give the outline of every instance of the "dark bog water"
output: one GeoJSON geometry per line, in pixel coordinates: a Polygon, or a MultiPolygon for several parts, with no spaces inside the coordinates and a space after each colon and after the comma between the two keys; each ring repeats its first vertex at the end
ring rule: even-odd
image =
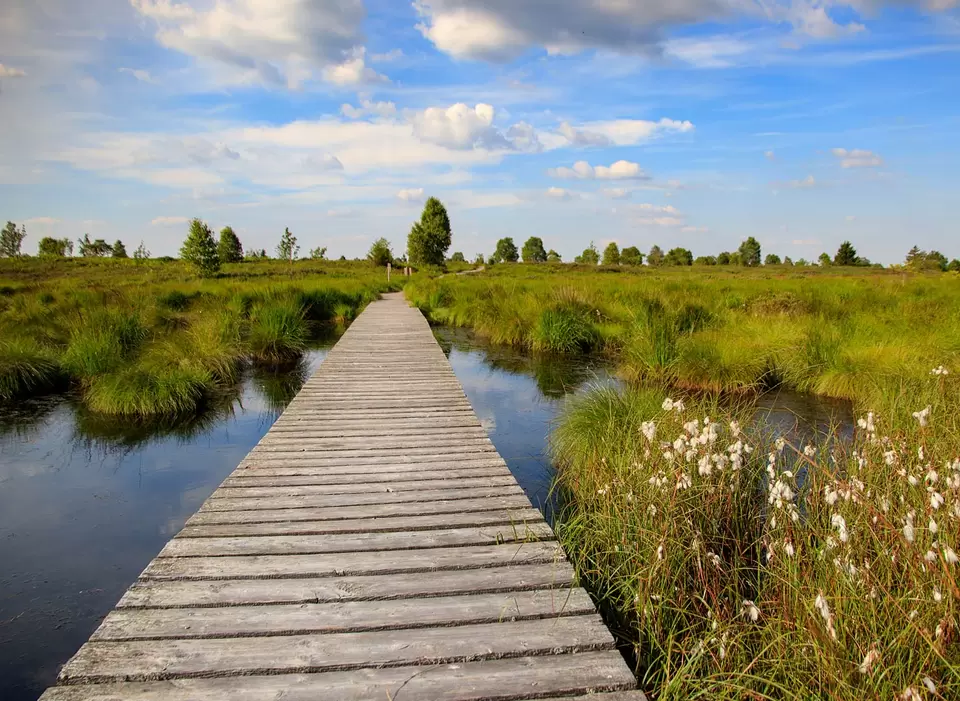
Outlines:
{"type": "MultiPolygon", "coordinates": [[[[32,701],[54,680],[59,667],[79,648],[139,573],[262,436],[326,353],[313,351],[300,366],[287,373],[251,373],[237,389],[194,420],[171,426],[133,426],[89,416],[68,400],[25,402],[0,410],[0,700],[32,701]]],[[[552,472],[545,454],[545,439],[565,395],[591,382],[611,381],[606,367],[599,358],[536,358],[508,349],[490,347],[462,332],[439,328],[436,332],[468,397],[495,444],[531,500],[545,509],[552,472]]],[[[799,424],[802,431],[850,420],[846,408],[792,395],[763,398],[767,413],[763,421],[782,433],[799,424]]]]}

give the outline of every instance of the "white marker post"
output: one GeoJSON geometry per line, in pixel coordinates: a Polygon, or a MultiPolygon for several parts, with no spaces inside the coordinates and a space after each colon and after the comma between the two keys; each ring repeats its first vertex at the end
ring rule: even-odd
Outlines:
{"type": "Polygon", "coordinates": [[[387,279],[388,283],[390,281],[391,273],[391,264],[392,263],[388,262],[386,267],[387,271],[387,279]]]}

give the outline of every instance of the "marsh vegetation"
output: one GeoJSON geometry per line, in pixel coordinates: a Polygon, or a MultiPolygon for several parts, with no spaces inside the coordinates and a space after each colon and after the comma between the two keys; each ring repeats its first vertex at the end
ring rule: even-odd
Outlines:
{"type": "Polygon", "coordinates": [[[384,273],[364,262],[296,261],[256,261],[223,265],[216,278],[202,277],[181,261],[84,258],[76,259],[7,259],[0,264],[0,400],[11,400],[56,390],[75,388],[87,409],[104,414],[141,417],[192,415],[220,392],[235,384],[244,365],[273,366],[295,363],[325,324],[346,324],[383,290],[400,289],[401,281],[387,282],[384,273]]]}

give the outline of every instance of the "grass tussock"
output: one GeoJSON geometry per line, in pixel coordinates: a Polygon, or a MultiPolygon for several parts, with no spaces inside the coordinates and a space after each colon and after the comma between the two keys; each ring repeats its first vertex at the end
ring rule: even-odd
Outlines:
{"type": "Polygon", "coordinates": [[[904,424],[865,414],[852,444],[794,445],[774,437],[746,436],[740,427],[746,414],[724,412],[710,402],[665,400],[664,391],[599,388],[570,403],[551,439],[562,506],[555,528],[583,581],[596,594],[622,638],[631,641],[642,686],[657,699],[833,699],[956,698],[960,695],[960,597],[957,546],[960,541],[960,435],[955,410],[955,388],[942,376],[926,379],[931,405],[904,424]]]}
{"type": "Polygon", "coordinates": [[[251,312],[247,343],[252,357],[259,361],[271,363],[281,363],[295,358],[305,350],[309,336],[307,326],[305,309],[294,300],[275,300],[258,304],[251,312]]]}
{"type": "Polygon", "coordinates": [[[0,341],[0,400],[9,400],[39,394],[54,388],[60,382],[61,374],[57,357],[50,351],[27,339],[16,338],[0,341]]]}

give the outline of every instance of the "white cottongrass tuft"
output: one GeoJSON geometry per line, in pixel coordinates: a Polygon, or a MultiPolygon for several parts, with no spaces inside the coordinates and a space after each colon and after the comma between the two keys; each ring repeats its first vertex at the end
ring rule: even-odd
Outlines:
{"type": "Polygon", "coordinates": [[[949,375],[949,371],[942,364],[931,371],[931,375],[938,376],[944,376],[949,375]]]}
{"type": "Polygon", "coordinates": [[[651,444],[654,440],[656,435],[656,424],[652,421],[646,421],[641,424],[641,432],[651,444]]]}
{"type": "Polygon", "coordinates": [[[874,648],[871,648],[866,654],[858,668],[860,673],[865,675],[870,673],[872,668],[880,656],[879,652],[874,648]]]}
{"type": "Polygon", "coordinates": [[[815,607],[819,612],[825,623],[828,632],[833,640],[837,641],[837,635],[833,621],[833,615],[826,600],[820,592],[815,599],[815,607]]]}
{"type": "Polygon", "coordinates": [[[903,527],[903,534],[905,538],[909,543],[913,543],[915,539],[915,531],[912,517],[908,516],[903,527]]]}
{"type": "Polygon", "coordinates": [[[831,524],[838,532],[838,536],[841,542],[845,543],[848,541],[849,537],[845,520],[842,515],[834,513],[831,517],[831,524]]]}
{"type": "Polygon", "coordinates": [[[754,602],[750,600],[744,600],[742,604],[742,611],[745,616],[749,617],[751,621],[755,622],[759,619],[760,611],[754,602]]]}
{"type": "Polygon", "coordinates": [[[903,691],[898,698],[902,701],[923,701],[922,697],[917,690],[912,687],[908,686],[903,691]]]}
{"type": "Polygon", "coordinates": [[[923,409],[912,414],[914,418],[918,420],[920,427],[925,427],[927,426],[932,407],[929,405],[923,409]]]}
{"type": "Polygon", "coordinates": [[[944,545],[942,548],[945,560],[950,564],[957,564],[960,560],[957,555],[955,551],[949,546],[944,545]]]}

